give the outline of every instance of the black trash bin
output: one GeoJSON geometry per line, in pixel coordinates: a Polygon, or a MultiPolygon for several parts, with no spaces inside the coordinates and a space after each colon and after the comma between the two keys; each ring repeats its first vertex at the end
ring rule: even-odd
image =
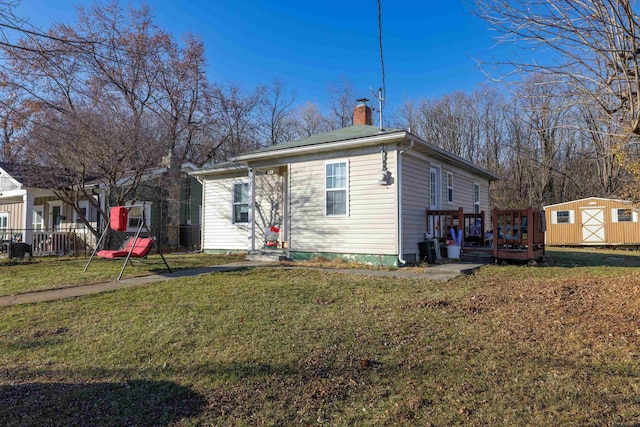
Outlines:
{"type": "Polygon", "coordinates": [[[425,259],[427,263],[434,263],[436,260],[436,252],[435,245],[433,240],[429,240],[418,243],[420,256],[420,261],[424,263],[425,259]]]}
{"type": "Polygon", "coordinates": [[[32,245],[25,243],[21,242],[9,243],[8,258],[11,259],[15,258],[19,259],[23,259],[27,253],[31,258],[33,256],[32,245]]]}
{"type": "Polygon", "coordinates": [[[180,246],[185,247],[193,247],[192,229],[191,225],[181,225],[179,228],[179,238],[180,246]]]}

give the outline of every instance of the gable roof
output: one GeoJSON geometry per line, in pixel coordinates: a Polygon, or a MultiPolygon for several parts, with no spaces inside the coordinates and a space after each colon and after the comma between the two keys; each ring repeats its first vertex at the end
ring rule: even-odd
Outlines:
{"type": "Polygon", "coordinates": [[[386,135],[402,131],[398,129],[381,130],[379,127],[368,125],[354,125],[334,130],[287,142],[281,144],[269,146],[264,148],[243,153],[236,157],[242,159],[247,157],[251,157],[256,154],[268,153],[276,151],[280,151],[295,148],[314,146],[335,142],[351,140],[375,136],[386,135]]]}
{"type": "Polygon", "coordinates": [[[477,174],[489,180],[499,180],[498,176],[468,161],[425,141],[418,137],[404,130],[398,129],[388,129],[382,130],[376,126],[366,125],[354,125],[347,127],[268,147],[243,153],[237,156],[230,162],[225,162],[217,164],[207,164],[193,174],[198,175],[217,174],[246,168],[249,162],[260,160],[277,159],[308,153],[329,152],[349,148],[391,143],[395,142],[408,144],[417,142],[422,148],[435,158],[453,163],[477,174]]]}
{"type": "Polygon", "coordinates": [[[34,167],[29,165],[23,164],[0,162],[0,169],[6,173],[15,183],[24,187],[43,188],[37,177],[34,173],[34,167]]]}

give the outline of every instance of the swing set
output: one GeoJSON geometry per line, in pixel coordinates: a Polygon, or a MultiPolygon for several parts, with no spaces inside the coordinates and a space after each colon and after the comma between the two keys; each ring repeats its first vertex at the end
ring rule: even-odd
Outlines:
{"type": "Polygon", "coordinates": [[[122,206],[111,207],[109,214],[109,225],[105,229],[97,243],[95,248],[84,269],[85,273],[95,256],[105,259],[118,259],[125,258],[123,265],[117,280],[121,279],[127,264],[133,266],[132,258],[142,259],[146,258],[152,247],[155,247],[169,273],[173,273],[155,240],[151,235],[149,228],[146,224],[145,211],[144,206],[142,209],[142,216],[135,233],[133,237],[128,240],[127,244],[116,250],[99,249],[101,244],[104,240],[110,230],[121,233],[127,230],[129,212],[130,208],[122,206]],[[144,228],[148,237],[141,237],[140,235],[144,228]]]}

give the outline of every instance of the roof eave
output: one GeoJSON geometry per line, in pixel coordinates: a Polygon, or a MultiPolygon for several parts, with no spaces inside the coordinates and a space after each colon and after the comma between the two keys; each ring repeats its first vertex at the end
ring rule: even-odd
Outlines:
{"type": "Polygon", "coordinates": [[[417,142],[424,146],[428,149],[454,162],[463,165],[468,168],[473,170],[486,178],[490,181],[496,181],[501,179],[499,176],[493,173],[478,166],[473,163],[445,150],[427,142],[413,134],[409,134],[412,139],[417,142]]]}

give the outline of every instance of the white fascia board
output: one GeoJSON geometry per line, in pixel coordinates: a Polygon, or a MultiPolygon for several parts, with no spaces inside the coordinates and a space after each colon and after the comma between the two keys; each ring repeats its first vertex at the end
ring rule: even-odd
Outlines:
{"type": "Polygon", "coordinates": [[[3,176],[8,177],[13,184],[19,187],[22,187],[22,183],[17,180],[9,173],[4,169],[0,167],[0,171],[3,173],[0,173],[0,176],[3,176]]]}
{"type": "Polygon", "coordinates": [[[8,198],[22,196],[28,193],[26,189],[19,189],[17,190],[0,191],[0,200],[3,198],[8,198]]]}
{"type": "Polygon", "coordinates": [[[589,200],[600,201],[604,201],[617,202],[625,204],[632,204],[633,202],[631,201],[618,199],[614,199],[597,197],[588,197],[586,198],[578,199],[559,203],[543,206],[543,209],[552,208],[571,203],[575,203],[582,202],[589,200]]]}
{"type": "Polygon", "coordinates": [[[468,169],[472,170],[483,175],[490,181],[496,181],[501,179],[499,176],[484,169],[468,161],[434,145],[429,143],[414,135],[410,133],[410,137],[417,143],[423,146],[432,152],[438,155],[442,156],[446,158],[455,164],[461,165],[468,169]]]}

